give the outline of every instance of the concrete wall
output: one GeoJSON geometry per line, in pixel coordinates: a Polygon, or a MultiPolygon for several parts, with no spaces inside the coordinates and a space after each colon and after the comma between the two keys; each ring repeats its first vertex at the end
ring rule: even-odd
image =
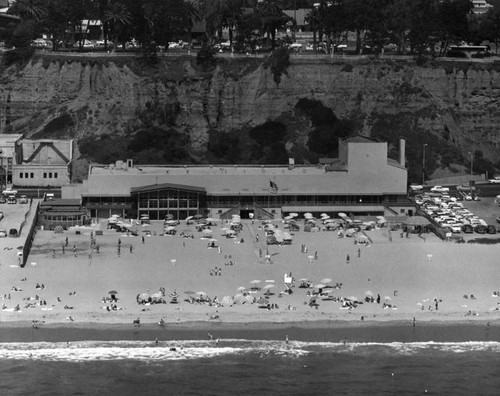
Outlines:
{"type": "Polygon", "coordinates": [[[17,186],[35,187],[48,186],[61,186],[69,184],[70,180],[69,170],[67,165],[14,165],[12,171],[12,183],[17,186]]]}

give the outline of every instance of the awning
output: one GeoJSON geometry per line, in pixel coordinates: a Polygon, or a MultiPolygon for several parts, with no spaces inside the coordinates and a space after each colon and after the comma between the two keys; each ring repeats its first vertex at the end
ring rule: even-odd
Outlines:
{"type": "Polygon", "coordinates": [[[384,212],[384,207],[375,205],[371,206],[370,205],[340,206],[335,205],[329,206],[316,206],[282,206],[282,212],[354,212],[352,213],[361,212],[384,212]]]}

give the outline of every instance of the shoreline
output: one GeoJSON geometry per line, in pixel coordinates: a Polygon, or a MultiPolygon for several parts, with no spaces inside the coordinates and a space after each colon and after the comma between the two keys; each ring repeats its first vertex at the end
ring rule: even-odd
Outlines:
{"type": "Polygon", "coordinates": [[[360,343],[421,342],[500,342],[500,320],[493,321],[481,320],[442,321],[438,320],[417,322],[414,327],[411,322],[401,320],[387,321],[331,321],[325,320],[294,322],[206,322],[202,321],[173,323],[168,323],[163,327],[153,324],[142,324],[138,327],[131,324],[89,323],[59,323],[37,324],[37,328],[33,328],[31,322],[24,321],[0,323],[0,342],[5,343],[61,342],[98,341],[145,341],[158,339],[162,341],[199,340],[210,340],[209,335],[221,340],[227,339],[236,340],[284,340],[288,336],[290,340],[309,342],[352,342],[360,343]]]}

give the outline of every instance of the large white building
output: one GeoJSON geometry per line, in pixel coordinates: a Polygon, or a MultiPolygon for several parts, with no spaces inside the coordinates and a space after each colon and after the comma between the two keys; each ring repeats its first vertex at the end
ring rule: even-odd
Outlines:
{"type": "Polygon", "coordinates": [[[253,165],[154,166],[148,165],[134,165],[132,160],[117,163],[112,166],[92,165],[88,177],[81,185],[62,187],[62,198],[82,198],[84,204],[94,217],[107,217],[113,214],[131,217],[138,217],[143,214],[149,215],[151,219],[163,219],[169,214],[180,220],[199,213],[218,218],[226,218],[235,213],[247,218],[252,212],[255,216],[273,218],[291,212],[374,214],[411,214],[412,208],[407,203],[407,170],[405,166],[404,140],[400,140],[400,157],[398,161],[387,157],[388,145],[368,138],[359,136],[339,141],[339,157],[313,165],[253,165]]]}

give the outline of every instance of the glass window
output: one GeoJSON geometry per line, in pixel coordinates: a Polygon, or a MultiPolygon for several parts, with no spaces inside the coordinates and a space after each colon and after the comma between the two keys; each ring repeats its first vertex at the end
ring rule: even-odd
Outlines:
{"type": "Polygon", "coordinates": [[[54,178],[58,178],[58,174],[56,171],[54,174],[54,178]]]}
{"type": "Polygon", "coordinates": [[[34,178],[34,174],[32,171],[30,174],[30,178],[34,178]]]}
{"type": "Polygon", "coordinates": [[[52,178],[52,172],[49,172],[49,178],[52,178]]]}
{"type": "Polygon", "coordinates": [[[22,171],[19,175],[20,178],[23,178],[23,173],[22,171]]]}
{"type": "Polygon", "coordinates": [[[47,178],[47,174],[45,171],[43,174],[43,178],[47,178]]]}

